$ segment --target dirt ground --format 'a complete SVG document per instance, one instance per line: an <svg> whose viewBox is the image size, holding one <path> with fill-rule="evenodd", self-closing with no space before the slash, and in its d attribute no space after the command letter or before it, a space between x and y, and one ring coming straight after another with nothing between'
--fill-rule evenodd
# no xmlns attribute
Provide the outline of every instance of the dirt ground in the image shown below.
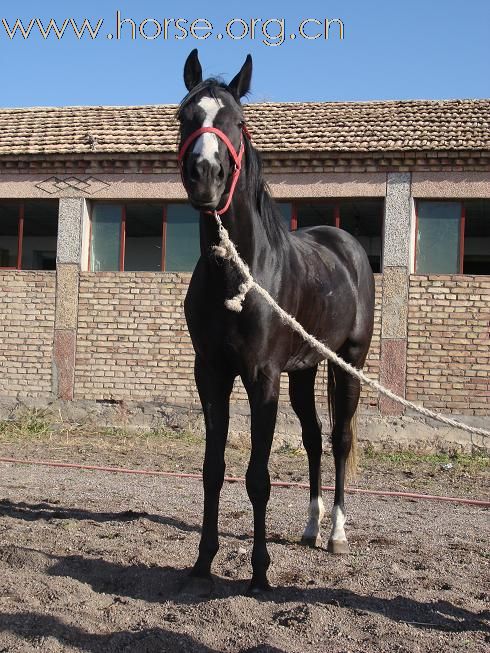
<svg viewBox="0 0 490 653"><path fill-rule="evenodd" d="M270 580L275 590L259 599L244 596L250 574L252 513L243 483L224 484L220 516L221 547L214 565L216 588L210 600L194 599L181 590L189 567L194 563L199 538L202 504L200 481L0 464L0 653L33 651L158 652L336 653L488 651L490 647L489 512L480 507L424 501L349 495L347 530L352 552L344 557L328 555L325 549L309 549L297 544L305 523L308 495L306 490L274 488L268 511L269 550L272 558ZM203 443L190 434L130 436L106 432L103 436L54 434L34 429L29 438L22 434L0 436L0 456L52 459L171 471L200 471ZM489 479L488 460L394 454L385 456L369 453L363 457L355 486L488 498ZM287 450L272 455L271 477L298 481L305 480L306 460L303 453ZM246 469L247 451L229 448L227 474L242 476ZM325 456L324 483L332 483L332 457ZM331 505L332 494L325 493L326 506ZM324 521L324 544L330 526Z"/></svg>

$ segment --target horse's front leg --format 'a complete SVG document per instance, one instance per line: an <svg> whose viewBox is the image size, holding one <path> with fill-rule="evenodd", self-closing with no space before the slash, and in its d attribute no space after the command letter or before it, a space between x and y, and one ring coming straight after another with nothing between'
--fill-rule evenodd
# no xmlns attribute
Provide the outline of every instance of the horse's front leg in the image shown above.
<svg viewBox="0 0 490 653"><path fill-rule="evenodd" d="M203 469L204 510L198 558L191 572L186 588L193 593L201 595L209 595L213 587L211 576L211 564L219 548L218 533L218 520L219 498L223 483L225 470L225 461L224 454L228 431L229 419L229 400L235 376L224 369L206 364L196 356L195 369L195 378L204 414L206 433L206 442Z"/></svg>
<svg viewBox="0 0 490 653"><path fill-rule="evenodd" d="M248 593L254 594L271 589L267 577L267 571L270 564L270 557L267 550L265 529L266 509L270 494L270 480L268 465L276 421L280 382L280 373L267 370L267 373L259 372L256 379L250 383L244 378L244 384L248 393L251 411L251 453L250 460L246 475L246 484L247 492L252 504L254 521L254 541L252 553L252 566L253 574Z"/></svg>

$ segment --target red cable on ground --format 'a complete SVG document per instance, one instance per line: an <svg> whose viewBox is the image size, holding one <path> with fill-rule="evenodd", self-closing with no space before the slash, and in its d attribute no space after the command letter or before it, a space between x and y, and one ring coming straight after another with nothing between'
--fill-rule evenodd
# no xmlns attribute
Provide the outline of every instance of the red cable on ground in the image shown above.
<svg viewBox="0 0 490 653"><path fill-rule="evenodd" d="M127 474L187 478L202 480L202 474L130 469L118 467L110 467L51 461L31 460L25 460L12 458L0 457L0 462L7 463L65 468ZM360 488L345 488L346 493L417 499L441 501L486 507L490 507L490 501L433 495L428 495L409 492L364 489ZM295 487L309 489L309 484L298 482L272 481L270 485L278 487ZM244 477L224 477L225 482L245 482ZM322 490L329 491L334 491L334 486L322 486Z"/></svg>

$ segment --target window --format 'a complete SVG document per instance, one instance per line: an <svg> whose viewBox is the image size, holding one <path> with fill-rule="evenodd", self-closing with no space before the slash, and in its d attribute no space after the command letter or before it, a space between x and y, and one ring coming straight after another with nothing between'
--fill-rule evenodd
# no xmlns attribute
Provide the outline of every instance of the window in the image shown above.
<svg viewBox="0 0 490 653"><path fill-rule="evenodd" d="M199 213L187 205L181 204L169 204L167 208L166 241L166 269L176 271L192 270L200 255L199 226Z"/></svg>
<svg viewBox="0 0 490 653"><path fill-rule="evenodd" d="M490 200L470 200L463 203L464 217L464 225L463 274L480 275L490 275Z"/></svg>
<svg viewBox="0 0 490 653"><path fill-rule="evenodd" d="M416 250L415 271L420 274L490 274L490 200L444 201L424 201L417 201L416 208L417 221L416 230Z"/></svg>
<svg viewBox="0 0 490 653"><path fill-rule="evenodd" d="M290 229L294 230L323 225L339 227L352 234L363 246L368 256L373 272L380 272L381 268L382 236L384 199L344 199L340 200L304 201L291 204L282 204L282 211L284 216L289 207Z"/></svg>
<svg viewBox="0 0 490 653"><path fill-rule="evenodd" d="M109 271L113 270L128 271L192 271L200 255L199 236L199 213L188 204L182 203L131 202L126 204L116 203L94 203L92 207L91 226L90 271Z"/></svg>
<svg viewBox="0 0 490 653"><path fill-rule="evenodd" d="M356 238L364 248L368 256L373 272L381 272L383 216L384 201L375 199L373 200L350 200L340 203L340 227L348 232Z"/></svg>
<svg viewBox="0 0 490 653"><path fill-rule="evenodd" d="M339 207L333 202L312 202L314 203L295 204L296 229L301 229L310 227L327 225L328 226L340 226L339 221Z"/></svg>
<svg viewBox="0 0 490 653"><path fill-rule="evenodd" d="M292 208L292 204L284 202L275 202L278 208L284 222L288 229L290 229L291 225Z"/></svg>
<svg viewBox="0 0 490 653"><path fill-rule="evenodd" d="M160 270L162 265L162 219L164 215L161 205L149 204L128 204L126 208L125 223L125 237L124 270L129 271L145 271Z"/></svg>
<svg viewBox="0 0 490 653"><path fill-rule="evenodd" d="M38 201L0 201L0 268L32 270L54 270L56 266L56 253L58 218L58 201L48 200Z"/></svg>

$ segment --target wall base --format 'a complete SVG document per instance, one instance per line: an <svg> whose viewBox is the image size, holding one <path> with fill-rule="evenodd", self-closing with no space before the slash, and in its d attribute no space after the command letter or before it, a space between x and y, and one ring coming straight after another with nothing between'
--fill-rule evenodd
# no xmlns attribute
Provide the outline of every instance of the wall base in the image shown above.
<svg viewBox="0 0 490 653"><path fill-rule="evenodd" d="M83 425L87 430L108 427L124 428L130 430L153 430L164 429L185 430L204 435L204 427L200 409L167 405L154 402L125 402L118 404L85 400L72 401L36 399L20 400L0 396L0 420L12 418L26 410L46 411L52 417L54 426L64 423ZM443 452L448 453L490 453L490 439L411 415L399 417L384 417L375 412L360 413L358 427L358 439L361 448L371 447L380 451L411 451L421 453ZM291 410L280 409L278 417L273 449L277 450L285 446L296 448L301 446L301 434L297 418ZM232 445L248 447L250 442L249 425L249 415L246 409L232 405L229 441ZM324 448L330 449L328 413L319 411L323 422ZM485 418L464 416L458 416L461 420L472 425L484 427Z"/></svg>

